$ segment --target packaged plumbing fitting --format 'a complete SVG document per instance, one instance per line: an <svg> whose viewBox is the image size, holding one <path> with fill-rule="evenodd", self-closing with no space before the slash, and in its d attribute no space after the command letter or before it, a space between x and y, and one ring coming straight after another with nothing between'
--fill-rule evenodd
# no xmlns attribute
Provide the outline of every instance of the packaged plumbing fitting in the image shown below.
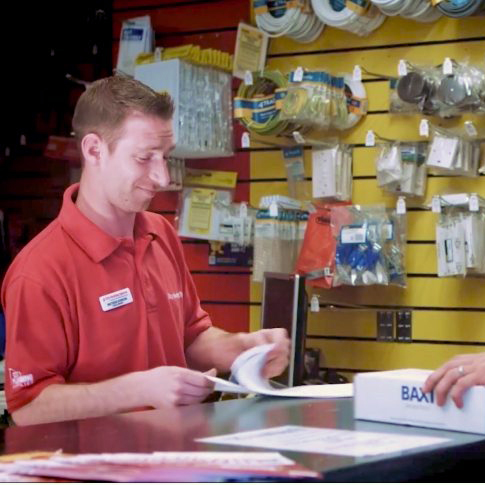
<svg viewBox="0 0 485 485"><path fill-rule="evenodd" d="M401 195L423 197L425 193L427 179L426 166L427 142L395 142L391 143L382 143L376 161L376 169L378 185L387 191Z"/></svg>
<svg viewBox="0 0 485 485"><path fill-rule="evenodd" d="M405 255L406 227L405 215L398 215L391 211L386 210L384 206L354 206L333 207L331 213L331 220L332 234L336 241L335 271L333 281L334 286L345 285L355 286L382 285L394 284L400 286L405 286L405 271L404 267Z"/></svg>

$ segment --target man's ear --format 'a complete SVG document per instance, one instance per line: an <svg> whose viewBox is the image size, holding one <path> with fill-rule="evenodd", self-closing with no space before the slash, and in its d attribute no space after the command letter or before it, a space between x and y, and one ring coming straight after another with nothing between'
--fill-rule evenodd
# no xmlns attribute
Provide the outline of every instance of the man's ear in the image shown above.
<svg viewBox="0 0 485 485"><path fill-rule="evenodd" d="M83 157L86 165L99 165L101 158L103 147L103 141L96 133L90 133L85 135L81 142L81 149Z"/></svg>

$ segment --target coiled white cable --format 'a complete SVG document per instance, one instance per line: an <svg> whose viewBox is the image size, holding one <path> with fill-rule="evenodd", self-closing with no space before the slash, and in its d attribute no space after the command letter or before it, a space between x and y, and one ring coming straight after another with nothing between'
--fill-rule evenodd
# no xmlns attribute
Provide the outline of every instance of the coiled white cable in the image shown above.
<svg viewBox="0 0 485 485"><path fill-rule="evenodd" d="M274 37L287 36L300 43L309 43L315 40L323 31L324 25L320 20L313 12L304 12L300 6L295 6L293 2L292 7L278 6L273 10L268 8L268 0L260 0L255 4L256 20L258 28L263 31L270 37ZM258 13L258 9L262 9L262 13Z"/></svg>
<svg viewBox="0 0 485 485"><path fill-rule="evenodd" d="M442 14L437 8L433 7L429 0L371 0L373 4L377 6L381 12L388 16L394 16L398 15L421 22L433 22L440 18Z"/></svg>
<svg viewBox="0 0 485 485"><path fill-rule="evenodd" d="M367 0L359 3L355 2L356 10L350 8L341 0L312 0L311 2L316 16L325 24L363 36L367 35L371 32L379 27L384 21L386 17L372 4Z"/></svg>

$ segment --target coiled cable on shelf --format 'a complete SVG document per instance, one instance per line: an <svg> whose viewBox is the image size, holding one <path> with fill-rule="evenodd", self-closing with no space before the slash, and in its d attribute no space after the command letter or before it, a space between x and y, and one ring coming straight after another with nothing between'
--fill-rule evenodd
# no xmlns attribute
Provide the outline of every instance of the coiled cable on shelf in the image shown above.
<svg viewBox="0 0 485 485"><path fill-rule="evenodd" d="M342 0L311 0L312 6L316 16L327 25L351 32L358 35L364 36L376 29L383 23L386 17L381 13L379 9L367 0L363 0L358 2L353 0L346 2Z"/></svg>
<svg viewBox="0 0 485 485"><path fill-rule="evenodd" d="M382 13L388 16L395 16L399 15L406 18L421 22L433 22L442 16L441 11L434 7L429 0L371 0L374 5L377 6Z"/></svg>
<svg viewBox="0 0 485 485"><path fill-rule="evenodd" d="M485 11L485 0L444 0L437 4L437 8L445 15L449 17L458 18L466 17L476 15L480 13Z"/></svg>
<svg viewBox="0 0 485 485"><path fill-rule="evenodd" d="M309 43L314 41L323 31L324 25L316 15L311 10L305 11L299 3L291 0L283 0L284 5L280 5L274 6L275 1L263 0L256 0L254 3L256 22L259 29L263 31L270 37L274 37L287 36L300 43Z"/></svg>
<svg viewBox="0 0 485 485"><path fill-rule="evenodd" d="M277 89L285 89L288 85L288 81L286 77L278 71L265 71L260 75L253 72L253 84L249 85L242 83L239 87L237 94L237 98L248 100L256 99L275 94ZM252 116L246 114L240 117L241 122L245 125L248 130L260 135L275 135L288 134L296 129L295 124L287 120L280 120L280 110L275 110L275 113L264 122L254 120Z"/></svg>

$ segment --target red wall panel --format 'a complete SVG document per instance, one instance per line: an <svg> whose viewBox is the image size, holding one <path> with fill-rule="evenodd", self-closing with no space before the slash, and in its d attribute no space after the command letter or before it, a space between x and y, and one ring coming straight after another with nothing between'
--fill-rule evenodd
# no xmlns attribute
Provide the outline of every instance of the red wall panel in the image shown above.
<svg viewBox="0 0 485 485"><path fill-rule="evenodd" d="M150 15L152 26L157 34L180 33L189 33L193 32L222 30L237 27L239 21L247 20L249 13L249 3L245 0L221 0L217 1L163 7L156 9L144 8L142 3L137 10L117 11L113 12L113 28L112 33L114 39L119 39L123 20L144 15Z"/></svg>

